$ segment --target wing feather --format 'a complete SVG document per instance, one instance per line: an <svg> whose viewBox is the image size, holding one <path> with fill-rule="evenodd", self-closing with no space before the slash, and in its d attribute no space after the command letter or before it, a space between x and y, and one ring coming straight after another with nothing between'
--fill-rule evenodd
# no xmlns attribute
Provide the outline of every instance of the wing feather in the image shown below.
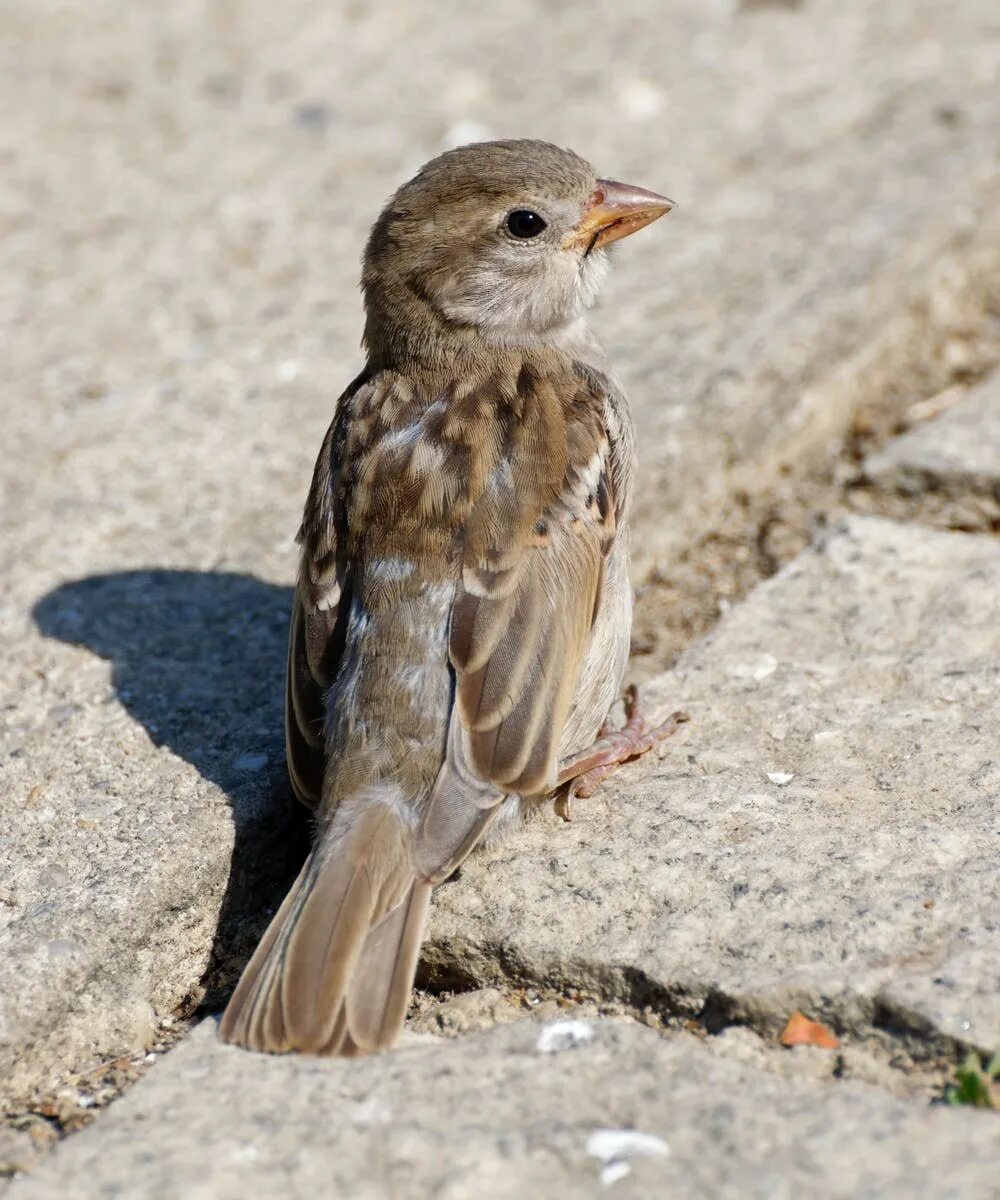
<svg viewBox="0 0 1000 1200"><path fill-rule="evenodd" d="M448 746L438 781L425 803L426 827L416 854L429 877L462 857L480 835L503 793L536 794L554 785L559 745L600 601L605 558L614 539L617 511L612 453L605 421L607 382L594 373L548 373L524 366L513 384L491 379L454 397L434 401L423 424L428 454L444 454L461 441L469 453L465 507L456 530L459 559L449 627L449 655L457 679ZM344 642L345 592L351 588L342 545L348 539L337 504L346 478L356 520L378 496L364 494L372 483L344 460L346 440L357 439L367 421L385 419L384 380L363 375L346 391L319 457L301 531L303 558L291 623L286 708L286 739L290 774L298 797L315 808L321 796L325 754L326 694L337 673ZM406 481L411 472L394 470L393 482Z"/></svg>
<svg viewBox="0 0 1000 1200"><path fill-rule="evenodd" d="M375 389L368 371L357 377L339 399L336 413L318 455L299 537L303 552L290 620L285 699L285 728L286 760L293 791L300 802L313 809L319 807L325 761L325 692L336 675L345 640L340 615L345 584L345 572L338 550L338 488L347 420L352 403Z"/></svg>
<svg viewBox="0 0 1000 1200"><path fill-rule="evenodd" d="M615 534L615 507L607 501L612 489L602 393L575 375L556 381L529 376L518 392L523 406L518 426L507 434L507 458L492 473L467 522L460 578L452 611L450 652L457 676L456 707L463 730L463 749L472 771L509 793L534 794L554 786L559 739L571 704L599 602L604 560ZM557 479L546 473L554 459L559 467Z"/></svg>

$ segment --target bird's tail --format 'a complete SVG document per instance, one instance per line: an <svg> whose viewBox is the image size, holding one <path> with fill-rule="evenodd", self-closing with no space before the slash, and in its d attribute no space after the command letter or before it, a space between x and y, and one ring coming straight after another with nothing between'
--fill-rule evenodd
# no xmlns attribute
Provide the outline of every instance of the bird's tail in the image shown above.
<svg viewBox="0 0 1000 1200"><path fill-rule="evenodd" d="M386 1048L397 1036L405 1018L426 920L431 882L414 874L406 830L392 807L379 805L359 813L344 834L321 836L244 972L223 1016L220 1033L224 1040L258 1051L353 1055Z"/></svg>

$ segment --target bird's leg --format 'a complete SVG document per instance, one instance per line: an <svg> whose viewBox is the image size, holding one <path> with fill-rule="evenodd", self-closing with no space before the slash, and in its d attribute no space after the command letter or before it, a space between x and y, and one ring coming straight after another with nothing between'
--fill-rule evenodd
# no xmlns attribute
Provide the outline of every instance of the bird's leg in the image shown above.
<svg viewBox="0 0 1000 1200"><path fill-rule="evenodd" d="M574 798L588 798L593 795L601 782L621 765L648 752L674 733L681 725L689 720L688 714L678 711L654 728L648 728L640 709L638 690L633 684L625 692L626 722L622 730L607 732L607 721L603 724L596 740L586 751L564 764L560 770L554 800L555 812L566 821L571 820L571 803Z"/></svg>

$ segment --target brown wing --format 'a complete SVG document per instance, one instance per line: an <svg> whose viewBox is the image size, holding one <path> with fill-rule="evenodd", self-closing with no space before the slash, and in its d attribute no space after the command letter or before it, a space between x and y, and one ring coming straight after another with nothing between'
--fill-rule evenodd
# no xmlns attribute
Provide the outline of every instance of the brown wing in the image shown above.
<svg viewBox="0 0 1000 1200"><path fill-rule="evenodd" d="M461 747L470 769L505 792L531 795L554 787L559 740L571 704L599 600L604 561L616 529L603 398L588 379L569 376L530 379L531 397L539 416L521 422L518 430L527 432L492 474L466 525L461 575L452 614L450 653L457 675L456 710L462 729ZM557 488L545 477L554 460L560 468ZM565 454L553 450L562 443Z"/></svg>
<svg viewBox="0 0 1000 1200"><path fill-rule="evenodd" d="M445 760L425 808L413 849L418 873L434 883L442 880L463 860L494 819L504 794L534 795L555 785L558 750L602 592L603 567L617 529L616 483L622 480L605 424L606 381L586 373L538 378L522 369L517 382L520 401L501 438L482 437L483 446L504 447L481 475L485 482L463 525L460 575L451 614L450 655L456 675L456 700L451 716Z"/></svg>
<svg viewBox="0 0 1000 1200"><path fill-rule="evenodd" d="M456 792L475 798L471 808L490 808L504 792L530 794L547 790L554 782L559 739L570 707L601 590L603 563L616 531L615 481L605 420L606 382L590 373L542 372L525 363L508 384L493 378L441 406L425 420L425 440L465 459L468 506L459 499L460 573L451 613L450 654L456 673L456 705L445 770L426 813L435 825L441 803L455 813ZM348 424L365 411L374 385L364 376L348 390L321 452L303 525L303 565L293 615L289 657L286 735L290 771L299 799L315 807L320 800L324 756L324 694L335 673L344 637L337 605L346 584L335 503ZM424 517L424 537L435 520L449 520L436 502ZM394 478L405 481L409 473L396 467ZM456 852L451 846L441 858L450 861ZM437 852L419 856L428 866Z"/></svg>
<svg viewBox="0 0 1000 1200"><path fill-rule="evenodd" d="M343 630L338 619L345 583L342 555L338 554L340 515L337 504L343 450L351 404L373 388L369 371L356 378L338 401L337 410L318 457L298 539L302 546L300 573L293 602L289 636L285 709L286 758L294 793L303 804L316 809L320 799L325 758L325 720L324 695L335 675L343 648Z"/></svg>

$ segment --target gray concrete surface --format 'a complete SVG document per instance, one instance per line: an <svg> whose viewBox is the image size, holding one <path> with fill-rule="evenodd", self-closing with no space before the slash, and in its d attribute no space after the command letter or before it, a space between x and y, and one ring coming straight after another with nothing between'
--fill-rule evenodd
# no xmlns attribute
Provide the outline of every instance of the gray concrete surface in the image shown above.
<svg viewBox="0 0 1000 1200"><path fill-rule="evenodd" d="M963 395L956 389L948 393L949 407L935 418L916 425L864 461L863 480L870 492L869 502L903 519L918 519L944 526L968 530L1000 531L1000 373L994 373Z"/></svg>
<svg viewBox="0 0 1000 1200"><path fill-rule="evenodd" d="M775 1032L795 1007L826 1018L837 1030L862 1031L886 1025L923 1032L933 1044L1000 1045L1000 839L997 826L1000 792L1000 543L988 537L945 533L870 518L855 518L760 588L644 693L653 712L686 707L693 719L664 750L659 764L642 762L619 774L565 826L553 816L539 821L498 852L478 857L435 896L428 959L476 984L507 976L578 989L719 1024L740 1020Z"/></svg>
<svg viewBox="0 0 1000 1200"><path fill-rule="evenodd" d="M854 1080L885 1077L861 1062L867 1038L880 1034L927 1055L1000 1041L1000 950L997 854L996 676L1000 662L1000 545L993 539L855 517L739 607L646 693L651 706L688 705L693 721L655 764L637 764L577 810L573 825L542 818L502 848L474 858L436 897L427 961L440 982L527 981L664 1015L697 1017L711 1031L746 1023L764 1035L755 1053L725 1035L706 1042L603 1021L579 1058L533 1057L538 1030L516 1028L424 1048L419 1044L361 1065L266 1060L214 1045L210 1026L171 1054L90 1130L67 1141L13 1197L61 1195L72 1180L80 1196L237 1196L252 1177L255 1195L305 1195L323 1177L349 1195L512 1195L526 1188L595 1196L606 1186L585 1148L595 1128L634 1128L668 1141L671 1155L627 1162L633 1173L613 1182L624 1196L684 1185L716 1195L991 1196L1000 1131L989 1114L946 1112ZM826 1020L845 1040L840 1059L811 1050L829 1069L783 1072L760 1050L796 1006ZM451 1029L476 1029L476 1004L496 1020L497 995L486 993Z"/></svg>
<svg viewBox="0 0 1000 1200"><path fill-rule="evenodd" d="M360 318L355 286L361 242L384 196L424 159L457 138L528 132L574 146L610 173L663 189L680 203L670 222L623 250L597 320L638 403L650 489L639 510L650 520L642 556L650 561L680 546L713 513L736 465L765 464L810 426L833 430L848 418L849 395L816 403L812 387L865 347L903 306L927 301L956 326L949 352L962 353L962 312L952 313L943 250L997 245L995 26L992 0L786 5L629 0L613 10L517 0L470 14L462 3L361 6L204 0L171 6L21 0L5 7L1 28L4 247L0 310L12 389L5 406L5 444L18 461L6 502L24 530L17 549L36 544L30 517L58 469L62 495L90 534L60 546L64 571L92 572L95 537L114 561L232 563L284 580L286 543L332 400L356 369Z"/></svg>
<svg viewBox="0 0 1000 1200"><path fill-rule="evenodd" d="M446 1043L434 1039L377 1058L352 1062L257 1057L216 1042L214 1022L201 1027L97 1124L63 1145L36 1175L10 1187L8 1200L108 1200L142 1196L146 1200L291 1200L321 1196L505 1200L531 1195L554 1197L712 1196L716 1200L791 1200L798 1197L985 1200L994 1195L1000 1127L991 1114L911 1106L868 1086L788 1077L685 1039L669 1040L633 1022L604 1020L553 1037L551 1025L529 1021Z"/></svg>
<svg viewBox="0 0 1000 1200"><path fill-rule="evenodd" d="M0 12L0 429L0 1110L22 1107L100 1061L148 1048L163 1017L221 999L302 849L303 831L286 799L281 761L280 690L294 533L313 458L340 388L356 371L361 308L355 286L362 237L384 196L425 158L458 139L531 133L574 146L607 173L665 190L681 203L668 222L622 248L596 322L636 403L646 482L637 517L638 575L681 554L736 493L845 438L861 398L983 368L975 338L1000 261L995 6L987 0L774 4L557 4L348 6L195 0L170 6L18 0ZM996 542L861 521L784 573L648 693L650 705L690 707L695 720L657 766L643 765L578 811L574 826L541 821L439 894L427 971L441 983L538 982L725 1028L736 1020L768 1034L792 1005L807 1004L849 1039L871 1034L943 1053L996 1041ZM449 1018L470 1029L493 1017L455 1002ZM925 1115L899 1113L919 1145ZM908 1180L902 1148L883 1170Z"/></svg>
<svg viewBox="0 0 1000 1200"><path fill-rule="evenodd" d="M261 828L285 828L271 797L279 782L278 687L293 536L311 463L337 393L358 365L358 254L368 224L389 189L444 144L474 135L529 133L576 146L609 173L664 189L681 203L670 221L623 249L596 321L636 402L647 482L639 507L639 565L670 555L715 513L737 470L770 475L785 444L832 437L848 421L857 388L825 385L908 306L955 330L948 347L961 357L964 314L979 298L962 264L998 250L993 5L988 2L774 6L631 0L613 11L552 5L372 7L219 2L161 6L23 1L0 14L0 333L4 346L0 652L3 656L0 878L0 1075L10 1096L147 1040L153 1018L199 996L211 955L234 957L232 920L214 937L217 912L242 913L240 895L271 895L258 877L272 869ZM517 45L516 86L504 50Z"/></svg>

